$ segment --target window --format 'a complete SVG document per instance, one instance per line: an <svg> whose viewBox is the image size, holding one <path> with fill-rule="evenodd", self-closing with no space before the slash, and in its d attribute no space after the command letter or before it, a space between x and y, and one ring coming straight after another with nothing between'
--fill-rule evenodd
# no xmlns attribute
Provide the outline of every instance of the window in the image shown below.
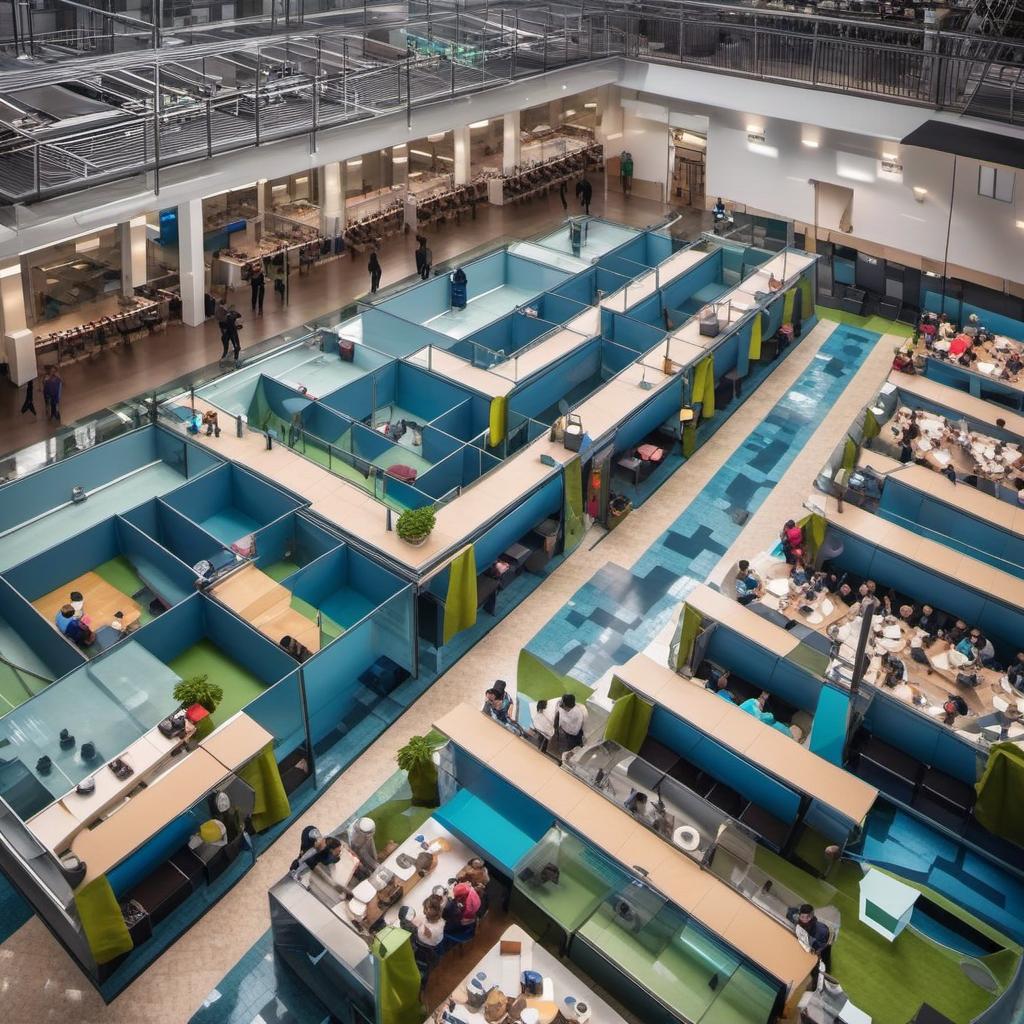
<svg viewBox="0 0 1024 1024"><path fill-rule="evenodd" d="M1014 183L1015 173L1007 169L981 165L979 169L979 177L978 192L981 196L1009 203L1013 202Z"/></svg>

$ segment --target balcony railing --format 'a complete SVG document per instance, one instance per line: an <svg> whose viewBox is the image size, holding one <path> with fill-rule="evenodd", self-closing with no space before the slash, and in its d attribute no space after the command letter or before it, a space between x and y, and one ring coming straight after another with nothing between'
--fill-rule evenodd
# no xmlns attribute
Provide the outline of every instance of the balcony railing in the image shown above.
<svg viewBox="0 0 1024 1024"><path fill-rule="evenodd" d="M210 25L180 46L24 66L0 74L0 95L16 97L20 89L106 78L131 92L118 113L100 125L62 132L60 125L0 129L0 203L29 202L142 173L151 173L158 193L161 172L178 164L299 136L315 140L317 133L361 120L414 108L571 65L620 55L686 67L900 101L1015 123L1024 123L1024 43L903 24L771 11L700 2L630 4L609 0L606 6L453 7L453 0L413 0L414 20L389 22L389 39L405 38L406 49L365 39L361 29L305 28L297 32L238 43L226 53L224 41L209 41ZM233 84L227 87L211 69L226 60L234 66Z"/></svg>

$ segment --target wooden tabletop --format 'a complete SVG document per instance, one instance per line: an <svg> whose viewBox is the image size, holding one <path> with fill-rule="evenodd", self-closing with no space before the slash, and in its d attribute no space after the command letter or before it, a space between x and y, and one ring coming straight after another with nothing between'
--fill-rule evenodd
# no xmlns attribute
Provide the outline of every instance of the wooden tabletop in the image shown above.
<svg viewBox="0 0 1024 1024"><path fill-rule="evenodd" d="M33 606L44 616L51 625L55 625L55 617L62 607L70 601L69 595L73 591L79 591L84 597L83 615L89 619L94 630L112 624L116 612L122 612L124 627L128 628L138 622L141 612L139 605L128 595L122 593L95 572L89 571L75 578L32 602Z"/></svg>

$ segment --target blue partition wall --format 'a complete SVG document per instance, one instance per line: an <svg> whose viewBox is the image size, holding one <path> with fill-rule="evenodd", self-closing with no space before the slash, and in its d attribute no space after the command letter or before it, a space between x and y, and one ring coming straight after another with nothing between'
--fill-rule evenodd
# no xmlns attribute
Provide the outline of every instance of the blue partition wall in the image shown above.
<svg viewBox="0 0 1024 1024"><path fill-rule="evenodd" d="M753 684L769 691L796 708L812 712L816 710L823 682L805 669L785 658L778 657L745 636L719 622L713 632L705 656L712 661Z"/></svg>
<svg viewBox="0 0 1024 1024"><path fill-rule="evenodd" d="M954 363L930 357L925 362L925 375L929 378L949 387L966 392L977 398L995 403L1016 411L1021 411L1024 406L1024 392L1009 384L1005 384L996 379L973 371Z"/></svg>
<svg viewBox="0 0 1024 1024"><path fill-rule="evenodd" d="M304 503L239 466L225 464L169 494L165 500L171 506L223 543L229 545L240 538L301 507Z"/></svg>
<svg viewBox="0 0 1024 1024"><path fill-rule="evenodd" d="M637 445L647 436L668 420L678 422L679 412L683 404L682 376L671 381L617 428L614 437L615 453L620 453Z"/></svg>
<svg viewBox="0 0 1024 1024"><path fill-rule="evenodd" d="M535 419L541 418L541 414L551 409L575 387L592 378L600 372L603 347L599 338L586 343L561 360L551 366L546 373L513 392L509 402L510 411Z"/></svg>
<svg viewBox="0 0 1024 1024"><path fill-rule="evenodd" d="M887 477L884 483L879 511L883 517L915 531L919 531L948 546L1019 577L1024 577L1024 537L1005 528L982 520L932 495L909 486L895 477ZM1015 488L1013 506L1017 505Z"/></svg>
<svg viewBox="0 0 1024 1024"><path fill-rule="evenodd" d="M800 812L801 796L791 789L723 746L716 740L673 714L660 705L655 705L648 732L648 736L683 757L714 778L724 783L786 824L795 822Z"/></svg>
<svg viewBox="0 0 1024 1024"><path fill-rule="evenodd" d="M994 333L1003 335L1019 340L1024 340L1024 322L990 311L978 306L963 302L952 295L947 294L944 301L941 292L934 291L925 286L922 295L922 308L930 312L944 313L956 323L966 323L971 314L977 314L983 326Z"/></svg>

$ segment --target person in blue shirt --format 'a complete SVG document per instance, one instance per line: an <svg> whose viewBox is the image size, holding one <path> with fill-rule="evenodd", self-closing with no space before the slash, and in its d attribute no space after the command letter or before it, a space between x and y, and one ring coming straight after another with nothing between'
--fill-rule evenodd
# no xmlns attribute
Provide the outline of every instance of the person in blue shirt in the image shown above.
<svg viewBox="0 0 1024 1024"><path fill-rule="evenodd" d="M95 642L96 636L93 630L76 615L73 605L65 603L55 616L55 624L61 633L78 646L88 646Z"/></svg>
<svg viewBox="0 0 1024 1024"><path fill-rule="evenodd" d="M806 950L819 956L823 967L827 971L831 970L830 928L823 922L818 920L811 905L806 903L796 907L789 907L786 913L787 919L793 924L797 939Z"/></svg>
<svg viewBox="0 0 1024 1024"><path fill-rule="evenodd" d="M751 570L749 561L744 559L738 562L735 583L736 598L739 603L745 605L749 604L765 593L763 583L756 573Z"/></svg>
<svg viewBox="0 0 1024 1024"><path fill-rule="evenodd" d="M764 708L769 696L768 692L762 692L757 698L749 698L740 704L740 708L748 713L753 715L767 725L772 725L776 722L773 714L764 710Z"/></svg>
<svg viewBox="0 0 1024 1024"><path fill-rule="evenodd" d="M802 559L798 557L795 562L791 571L791 579L793 584L798 587L803 587L809 582L810 574Z"/></svg>
<svg viewBox="0 0 1024 1024"><path fill-rule="evenodd" d="M485 704L483 710L496 720L502 724L509 724L512 717L512 699L505 691L503 684L500 689L496 686L488 689L485 694Z"/></svg>

